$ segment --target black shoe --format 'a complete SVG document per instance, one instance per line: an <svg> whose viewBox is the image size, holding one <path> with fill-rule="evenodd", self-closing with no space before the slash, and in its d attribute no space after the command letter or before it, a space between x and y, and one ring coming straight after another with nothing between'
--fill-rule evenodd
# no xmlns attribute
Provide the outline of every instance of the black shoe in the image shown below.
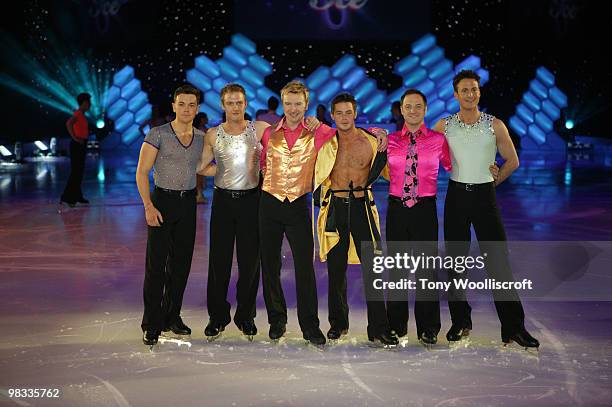
<svg viewBox="0 0 612 407"><path fill-rule="evenodd" d="M89 204L89 200L88 200L83 197L80 198L76 200L77 203L85 204Z"/></svg>
<svg viewBox="0 0 612 407"><path fill-rule="evenodd" d="M519 346L527 348L538 348L540 344L538 340L533 337L527 332L525 328L523 328L512 335L503 335L502 338L503 343L507 345L513 341L517 343Z"/></svg>
<svg viewBox="0 0 612 407"><path fill-rule="evenodd" d="M269 331L269 335L270 339L274 340L278 340L279 339L285 334L286 330L286 325L282 323L276 323L271 325Z"/></svg>
<svg viewBox="0 0 612 407"><path fill-rule="evenodd" d="M331 340L337 340L348 333L348 329L340 329L336 327L332 327L328 330L327 334L327 338Z"/></svg>
<svg viewBox="0 0 612 407"><path fill-rule="evenodd" d="M237 326L241 332L245 335L249 337L251 337L257 334L257 328L253 320L247 320L245 321L236 323Z"/></svg>
<svg viewBox="0 0 612 407"><path fill-rule="evenodd" d="M386 346L394 346L398 345L399 341L397 337L393 331L389 330L388 332L384 332L373 336L368 336L369 341L374 342L378 342Z"/></svg>
<svg viewBox="0 0 612 407"><path fill-rule="evenodd" d="M60 204L65 203L63 204L67 204L70 207L75 207L76 203L75 201L69 201L62 198L60 200Z"/></svg>
<svg viewBox="0 0 612 407"><path fill-rule="evenodd" d="M152 346L157 344L159 336L162 333L158 330L145 330L143 333L143 343L148 346Z"/></svg>
<svg viewBox="0 0 612 407"><path fill-rule="evenodd" d="M437 343L437 335L432 332L427 331L423 331L425 332L422 332L419 338L419 339L423 344L428 345L433 345Z"/></svg>
<svg viewBox="0 0 612 407"><path fill-rule="evenodd" d="M407 336L407 327L400 329L395 329L393 328L391 329L394 334L399 338L404 337L406 334Z"/></svg>
<svg viewBox="0 0 612 407"><path fill-rule="evenodd" d="M326 343L326 339L321 330L317 327L316 327L303 332L303 338L311 343L315 345L323 345Z"/></svg>
<svg viewBox="0 0 612 407"><path fill-rule="evenodd" d="M180 316L179 316L177 320L174 323L170 324L164 328L164 332L171 331L175 334L178 335L191 335L191 329L183 323L183 322Z"/></svg>
<svg viewBox="0 0 612 407"><path fill-rule="evenodd" d="M205 328L204 333L209 339L218 337L224 330L225 326L224 324L218 323L212 320L210 320L208 324Z"/></svg>
<svg viewBox="0 0 612 407"><path fill-rule="evenodd" d="M470 330L469 328L464 328L458 325L453 324L449 330L446 335L446 337L449 342L455 342L460 340L468 336L469 336Z"/></svg>

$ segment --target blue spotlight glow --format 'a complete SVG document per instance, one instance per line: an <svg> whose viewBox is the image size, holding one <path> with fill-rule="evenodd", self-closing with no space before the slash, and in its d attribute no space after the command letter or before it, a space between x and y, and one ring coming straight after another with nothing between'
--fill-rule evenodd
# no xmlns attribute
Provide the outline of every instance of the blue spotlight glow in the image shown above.
<svg viewBox="0 0 612 407"><path fill-rule="evenodd" d="M104 128L105 124L104 120L102 119L98 119L96 123L96 127L99 129L100 129Z"/></svg>
<svg viewBox="0 0 612 407"><path fill-rule="evenodd" d="M567 121L566 119L565 125L566 129L570 130L574 128L574 124L573 120L569 119Z"/></svg>
<svg viewBox="0 0 612 407"><path fill-rule="evenodd" d="M110 83L112 69L102 66L100 62L91 57L78 54L62 46L61 41L57 41L51 33L47 33L49 47L42 58L39 50L27 48L8 36L2 36L0 46L13 57L10 64L4 68L0 76L0 85L31 98L43 105L71 115L77 107L75 98L79 93L86 92L92 95L91 104L91 109L87 114L92 118L104 117L103 95Z"/></svg>
<svg viewBox="0 0 612 407"><path fill-rule="evenodd" d="M103 159L102 161L101 158L98 164L97 178L100 183L104 183L105 179L105 172Z"/></svg>

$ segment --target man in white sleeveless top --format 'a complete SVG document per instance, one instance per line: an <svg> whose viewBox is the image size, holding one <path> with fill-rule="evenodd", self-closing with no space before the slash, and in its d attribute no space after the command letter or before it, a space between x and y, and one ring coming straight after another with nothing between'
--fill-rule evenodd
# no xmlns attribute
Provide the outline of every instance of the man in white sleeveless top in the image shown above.
<svg viewBox="0 0 612 407"><path fill-rule="evenodd" d="M478 104L480 97L479 76L474 71L464 70L457 74L453 80L454 94L460 105L459 112L438 122L434 129L447 137L452 160L452 170L445 203L444 227L447 255L464 256L468 254L470 243L470 226L474 226L481 252L487 254L485 263L488 275L498 281L513 281L506 245L506 235L496 201L495 187L508 178L519 165L518 157L506 127L502 121L491 115L479 111ZM500 320L502 341L507 344L513 341L524 347L539 347L539 342L528 333L524 325L524 312L516 290L493 290L496 309ZM465 290L457 289L453 283L449 292L449 303L452 325L447 334L449 342L457 341L468 335L472 327L471 308L466 299ZM466 278L465 274L451 269L450 276L453 280ZM495 160L497 151L505 161L497 172Z"/></svg>
<svg viewBox="0 0 612 407"><path fill-rule="evenodd" d="M246 91L242 85L235 83L229 83L223 87L220 94L221 106L225 113L226 121L208 130L206 134L200 164L200 172L212 173L207 167L213 159L217 162L214 171L214 190L210 223L209 262L207 289L207 306L210 319L205 329L205 335L211 340L219 336L231 320L230 311L230 304L227 300L235 242L238 266L237 301L234 323L251 341L258 332L254 320L256 312L256 300L260 276L260 252L258 218L260 194L260 162L262 150L261 140L264 132L271 124L263 121L245 121L245 111L247 106ZM308 127L313 128L319 124L315 119L308 119Z"/></svg>

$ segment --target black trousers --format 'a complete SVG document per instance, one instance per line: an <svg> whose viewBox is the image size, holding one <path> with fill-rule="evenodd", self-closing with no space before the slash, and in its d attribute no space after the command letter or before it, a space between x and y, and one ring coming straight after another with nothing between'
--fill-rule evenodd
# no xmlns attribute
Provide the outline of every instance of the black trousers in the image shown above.
<svg viewBox="0 0 612 407"><path fill-rule="evenodd" d="M143 293L144 299L144 313L141 326L143 330L161 329L165 326L174 322L180 315L183 297L191 266L196 232L196 194L195 189L181 196L162 191L156 187L151 196L152 202L162 215L163 221L160 227L148 227L148 235L146 257L146 266Z"/></svg>
<svg viewBox="0 0 612 407"><path fill-rule="evenodd" d="M244 195L237 194L233 196L231 192L215 188L213 196L210 225L210 241L208 278L207 289L207 302L208 312L211 320L227 325L230 321L230 304L227 300L235 242L238 267L237 296L237 306L233 320L238 324L245 321L254 319L256 312L256 300L259 283L260 268L258 222L258 212L260 195L259 188Z"/></svg>
<svg viewBox="0 0 612 407"><path fill-rule="evenodd" d="M513 281L506 244L506 236L496 201L496 194L494 182L469 186L449 180L448 190L445 203L444 218L444 230L447 255L456 256L464 256L468 254L471 240L470 226L473 225L478 240L481 253L487 253L485 260L485 265L488 276L498 281ZM502 333L512 334L524 327L524 312L516 290L493 290L495 305L502 327ZM449 293L449 307L452 324L472 328L471 313L471 308L467 302L465 290L458 289L452 284ZM449 279L461 279L465 277L465 272L459 273L454 270L449 270Z"/></svg>
<svg viewBox="0 0 612 407"><path fill-rule="evenodd" d="M74 202L83 198L81 186L84 173L86 154L86 144L81 144L71 139L70 146L71 168L71 172L64 191L61 197L62 200L68 202Z"/></svg>
<svg viewBox="0 0 612 407"><path fill-rule="evenodd" d="M287 198L283 203L270 194L264 191L261 196L259 211L259 224L263 290L268 316L269 324L287 324L287 308L279 274L282 266L281 255L283 236L287 237L293 257L296 281L298 322L302 331L319 328L317 291L313 263L313 236L311 219L307 202L307 194L291 202Z"/></svg>
<svg viewBox="0 0 612 407"><path fill-rule="evenodd" d="M340 240L330 251L327 256L329 287L328 296L329 322L331 326L340 329L349 329L347 294L347 271L350 236L352 236L361 265L363 282L366 299L368 322L367 330L369 338L385 332L389 329L384 299L384 292L373 290L373 282L375 278L373 271L373 242L366 210L366 198L353 198L350 202L350 215L348 198L333 197L330 203L330 212L328 216L333 216Z"/></svg>
<svg viewBox="0 0 612 407"><path fill-rule="evenodd" d="M438 252L437 244L438 238L438 221L435 197L423 197L412 207L404 207L401 201L390 197L386 221L386 238L388 242L389 256L394 256L401 251L414 256L437 256ZM437 274L434 268L421 268L415 271L416 294L414 311L418 338L424 330L437 335L441 329L439 297L437 290L423 290L418 279L426 279L430 281L437 281ZM398 333L407 332L407 327L409 316L409 303L407 297L397 299L395 294L388 298L387 310L391 327ZM404 270L390 270L390 280L397 281L402 278L411 278Z"/></svg>

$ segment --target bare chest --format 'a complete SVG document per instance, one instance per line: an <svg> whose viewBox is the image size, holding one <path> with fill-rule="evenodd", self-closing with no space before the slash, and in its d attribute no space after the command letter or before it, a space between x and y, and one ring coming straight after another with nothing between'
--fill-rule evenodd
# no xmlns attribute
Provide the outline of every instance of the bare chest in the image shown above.
<svg viewBox="0 0 612 407"><path fill-rule="evenodd" d="M356 138L358 139L347 141L340 141L336 157L336 164L333 169L337 167L346 169L359 170L367 169L369 170L373 154L371 144L363 137Z"/></svg>
<svg viewBox="0 0 612 407"><path fill-rule="evenodd" d="M373 156L372 146L365 137L360 137L345 143L340 141L334 166L330 176L332 183L332 187L342 189L347 188L351 180L355 186L363 186L367 180Z"/></svg>

